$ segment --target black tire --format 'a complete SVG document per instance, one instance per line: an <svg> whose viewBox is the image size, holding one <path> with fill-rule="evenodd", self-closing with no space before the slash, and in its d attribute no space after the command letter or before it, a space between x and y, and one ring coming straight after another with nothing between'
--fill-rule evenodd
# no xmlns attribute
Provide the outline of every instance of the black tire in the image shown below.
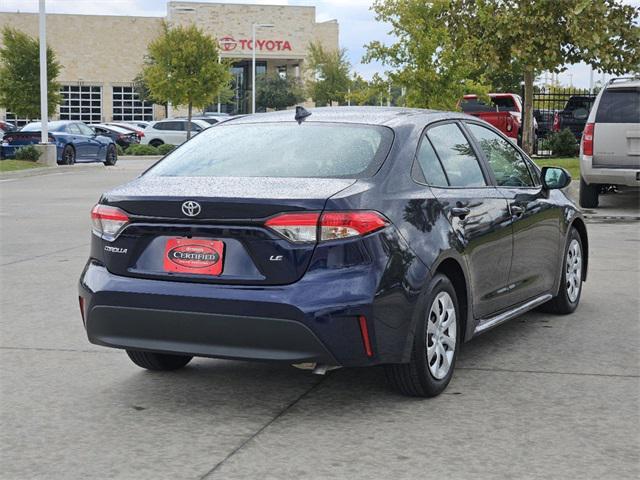
<svg viewBox="0 0 640 480"><path fill-rule="evenodd" d="M127 354L132 361L138 366L149 370L160 371L166 371L179 369L188 364L193 357L191 356L187 356L167 354L162 354L142 351L130 350L126 350Z"/></svg>
<svg viewBox="0 0 640 480"><path fill-rule="evenodd" d="M598 207L599 201L600 185L594 184L588 185L582 177L580 180L580 184L579 203L582 208L594 208Z"/></svg>
<svg viewBox="0 0 640 480"><path fill-rule="evenodd" d="M156 148L165 143L162 140L158 139L154 139L150 141L149 144L150 145Z"/></svg>
<svg viewBox="0 0 640 480"><path fill-rule="evenodd" d="M575 311L579 303L583 286L582 281L584 274L584 253L581 238L577 230L572 226L564 250L564 254L562 266L562 274L560 287L557 295L548 302L541 306L540 310L545 312L564 315ZM581 258L580 263L580 282L577 296L572 299L569 293L569 284L567 281L567 265L569 262L569 249L574 240L577 241L580 251Z"/></svg>
<svg viewBox="0 0 640 480"><path fill-rule="evenodd" d="M66 165L71 165L75 164L76 153L74 147L70 145L66 145L63 150L61 164Z"/></svg>
<svg viewBox="0 0 640 480"><path fill-rule="evenodd" d="M117 160L117 150L115 146L116 145L111 144L109 145L108 145L105 159L104 164L106 166L113 166L116 164Z"/></svg>
<svg viewBox="0 0 640 480"><path fill-rule="evenodd" d="M434 397L443 392L449 383L453 375L457 355L461 344L460 340L464 332L461 331L461 315L455 290L450 280L442 274L437 274L428 285L416 309L416 329L410 362L406 364L385 365L385 371L387 379L392 388L404 395L418 397ZM455 324L456 332L455 345L447 374L442 378L436 378L432 373L427 355L427 349L430 339L427 327L427 323L431 321L431 308L435 301L442 292L447 293L452 301L455 312Z"/></svg>

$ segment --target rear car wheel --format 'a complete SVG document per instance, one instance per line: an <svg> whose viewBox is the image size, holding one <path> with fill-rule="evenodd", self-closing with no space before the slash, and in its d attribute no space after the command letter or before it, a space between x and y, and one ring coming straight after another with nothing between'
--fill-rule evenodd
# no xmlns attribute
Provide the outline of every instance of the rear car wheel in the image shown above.
<svg viewBox="0 0 640 480"><path fill-rule="evenodd" d="M61 163L64 165L73 165L75 162L75 149L70 145L66 145L63 150L62 155L62 159Z"/></svg>
<svg viewBox="0 0 640 480"><path fill-rule="evenodd" d="M156 148L165 143L162 140L158 139L154 139L149 142L150 145Z"/></svg>
<svg viewBox="0 0 640 480"><path fill-rule="evenodd" d="M126 350L127 354L132 361L138 366L149 370L160 371L164 371L175 370L183 367L188 364L193 357L189 356L162 354L142 351L130 350Z"/></svg>
<svg viewBox="0 0 640 480"><path fill-rule="evenodd" d="M583 253L581 237L576 229L572 227L565 250L565 254L560 288L557 295L551 300L542 306L541 310L546 312L558 314L568 314L573 312L577 308L580 298L582 289L583 267Z"/></svg>
<svg viewBox="0 0 640 480"><path fill-rule="evenodd" d="M387 378L392 387L401 393L409 396L430 397L438 395L446 388L452 377L462 332L460 326L460 316L456 292L450 280L441 273L433 278L428 287L428 293L419 311L419 315L410 362L406 364L386 365L385 370Z"/></svg>
<svg viewBox="0 0 640 480"><path fill-rule="evenodd" d="M588 185L581 177L580 181L580 185L579 202L581 207L586 208L594 208L598 206L599 202L599 198L600 186L596 184Z"/></svg>
<svg viewBox="0 0 640 480"><path fill-rule="evenodd" d="M115 146L116 145L110 144L107 148L106 156L104 164L106 166L112 166L116 164L117 160L117 150Z"/></svg>

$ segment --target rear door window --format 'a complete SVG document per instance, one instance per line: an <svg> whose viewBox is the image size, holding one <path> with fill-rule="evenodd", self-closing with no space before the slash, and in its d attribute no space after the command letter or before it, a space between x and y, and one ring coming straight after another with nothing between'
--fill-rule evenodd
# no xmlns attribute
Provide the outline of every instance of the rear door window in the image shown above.
<svg viewBox="0 0 640 480"><path fill-rule="evenodd" d="M450 186L461 187L474 187L487 185L478 160L473 149L469 143L458 125L453 123L438 125L428 129L427 134L445 172Z"/></svg>
<svg viewBox="0 0 640 480"><path fill-rule="evenodd" d="M423 138L416 158L426 181L429 185L445 187L449 185L446 175L442 166L428 138L423 137Z"/></svg>
<svg viewBox="0 0 640 480"><path fill-rule="evenodd" d="M602 93L595 119L595 123L640 123L640 89L635 88L631 89L611 88Z"/></svg>

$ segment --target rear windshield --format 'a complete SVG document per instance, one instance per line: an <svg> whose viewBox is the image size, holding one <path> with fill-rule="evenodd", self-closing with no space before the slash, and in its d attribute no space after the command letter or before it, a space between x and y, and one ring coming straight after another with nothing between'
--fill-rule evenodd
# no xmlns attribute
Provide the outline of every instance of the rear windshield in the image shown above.
<svg viewBox="0 0 640 480"><path fill-rule="evenodd" d="M598 123L640 123L640 89L616 89L605 90L600 100L595 120Z"/></svg>
<svg viewBox="0 0 640 480"><path fill-rule="evenodd" d="M163 176L262 177L328 177L357 178L371 176L378 170L389 150L393 137L392 131L386 127L363 125L305 122L299 125L295 122L235 124L224 123L206 130L172 152L149 171L148 175Z"/></svg>
<svg viewBox="0 0 640 480"><path fill-rule="evenodd" d="M48 131L63 131L65 126L68 125L64 122L59 122L53 121L55 122L48 122ZM27 132L34 131L41 131L41 122L33 122L28 124L21 128L21 131Z"/></svg>
<svg viewBox="0 0 640 480"><path fill-rule="evenodd" d="M499 97L495 98L491 98L491 105L489 105L476 98L463 99L461 103L462 111L466 113L475 112L504 111L511 111L515 112L518 111L513 98L507 97Z"/></svg>

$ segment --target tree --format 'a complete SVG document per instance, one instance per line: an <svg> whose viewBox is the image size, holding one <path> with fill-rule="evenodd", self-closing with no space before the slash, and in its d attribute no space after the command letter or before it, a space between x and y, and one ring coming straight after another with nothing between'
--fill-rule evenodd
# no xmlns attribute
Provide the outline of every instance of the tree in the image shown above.
<svg viewBox="0 0 640 480"><path fill-rule="evenodd" d="M317 105L329 105L333 102L344 102L346 98L350 82L349 75L350 65L346 57L346 49L332 50L325 50L320 43L310 43L308 50L308 70L310 74L310 78L307 83L309 93L311 97Z"/></svg>
<svg viewBox="0 0 640 480"><path fill-rule="evenodd" d="M366 45L367 51L363 59L364 62L378 61L390 68L389 77L393 85L404 87L406 91L405 105L413 107L448 109L455 109L460 98L466 93L486 94L489 88L476 73L479 67L477 57L471 54L465 47L463 38L455 38L450 33L448 24L450 2L442 0L427 2L419 0L376 0L373 5L377 20L389 23L392 27L391 33L398 39L393 45L386 45L376 40Z"/></svg>
<svg viewBox="0 0 640 480"><path fill-rule="evenodd" d="M217 100L218 93L222 92L231 79L229 68L226 62L218 62L218 47L215 39L205 33L194 25L169 28L165 23L163 34L148 45L148 56L142 72L142 78L149 90L151 98L163 102L171 102L176 105L188 105L187 138L190 138L192 112L194 107L203 109Z"/></svg>
<svg viewBox="0 0 640 480"><path fill-rule="evenodd" d="M278 74L273 74L264 76L258 79L258 84L256 90L256 102L260 107L281 110L305 100L299 80L295 78L287 77L282 77Z"/></svg>
<svg viewBox="0 0 640 480"><path fill-rule="evenodd" d="M391 23L397 42L389 47L375 41L368 45L365 60L377 59L396 69L392 76L408 88L408 105L450 108L463 93L472 93L498 82L494 73L521 70L525 89L525 111L523 131L523 146L530 153L532 149L533 119L533 82L536 72L547 71L560 72L568 65L582 61L601 71L617 74L636 69L640 63L639 32L637 26L640 8L624 4L620 0L433 0L376 0L373 7L379 19Z"/></svg>
<svg viewBox="0 0 640 480"><path fill-rule="evenodd" d="M351 81L349 98L352 104L361 105L385 105L389 102L393 107L404 103L404 99L402 96L403 89L399 86L393 84L389 78L384 78L376 72L370 81L366 81L360 76L355 73Z"/></svg>
<svg viewBox="0 0 640 480"><path fill-rule="evenodd" d="M3 46L0 50L0 105L18 117L32 119L41 117L40 106L40 84L39 41L13 28L5 27L2 32L3 40ZM48 112L55 112L61 102L60 85L56 81L61 68L52 49L47 47L46 57L47 67Z"/></svg>
<svg viewBox="0 0 640 480"><path fill-rule="evenodd" d="M618 74L637 69L640 62L640 34L637 25L640 14L640 8L622 4L622 0L542 0L538 1L522 0L451 0L447 11L453 37L463 40L473 54L482 60L487 71L509 68L514 62L522 67L525 95L525 113L523 129L523 146L527 152L532 152L533 136L533 97L535 72L543 71L559 72L565 69L565 65L584 62L603 72Z"/></svg>

